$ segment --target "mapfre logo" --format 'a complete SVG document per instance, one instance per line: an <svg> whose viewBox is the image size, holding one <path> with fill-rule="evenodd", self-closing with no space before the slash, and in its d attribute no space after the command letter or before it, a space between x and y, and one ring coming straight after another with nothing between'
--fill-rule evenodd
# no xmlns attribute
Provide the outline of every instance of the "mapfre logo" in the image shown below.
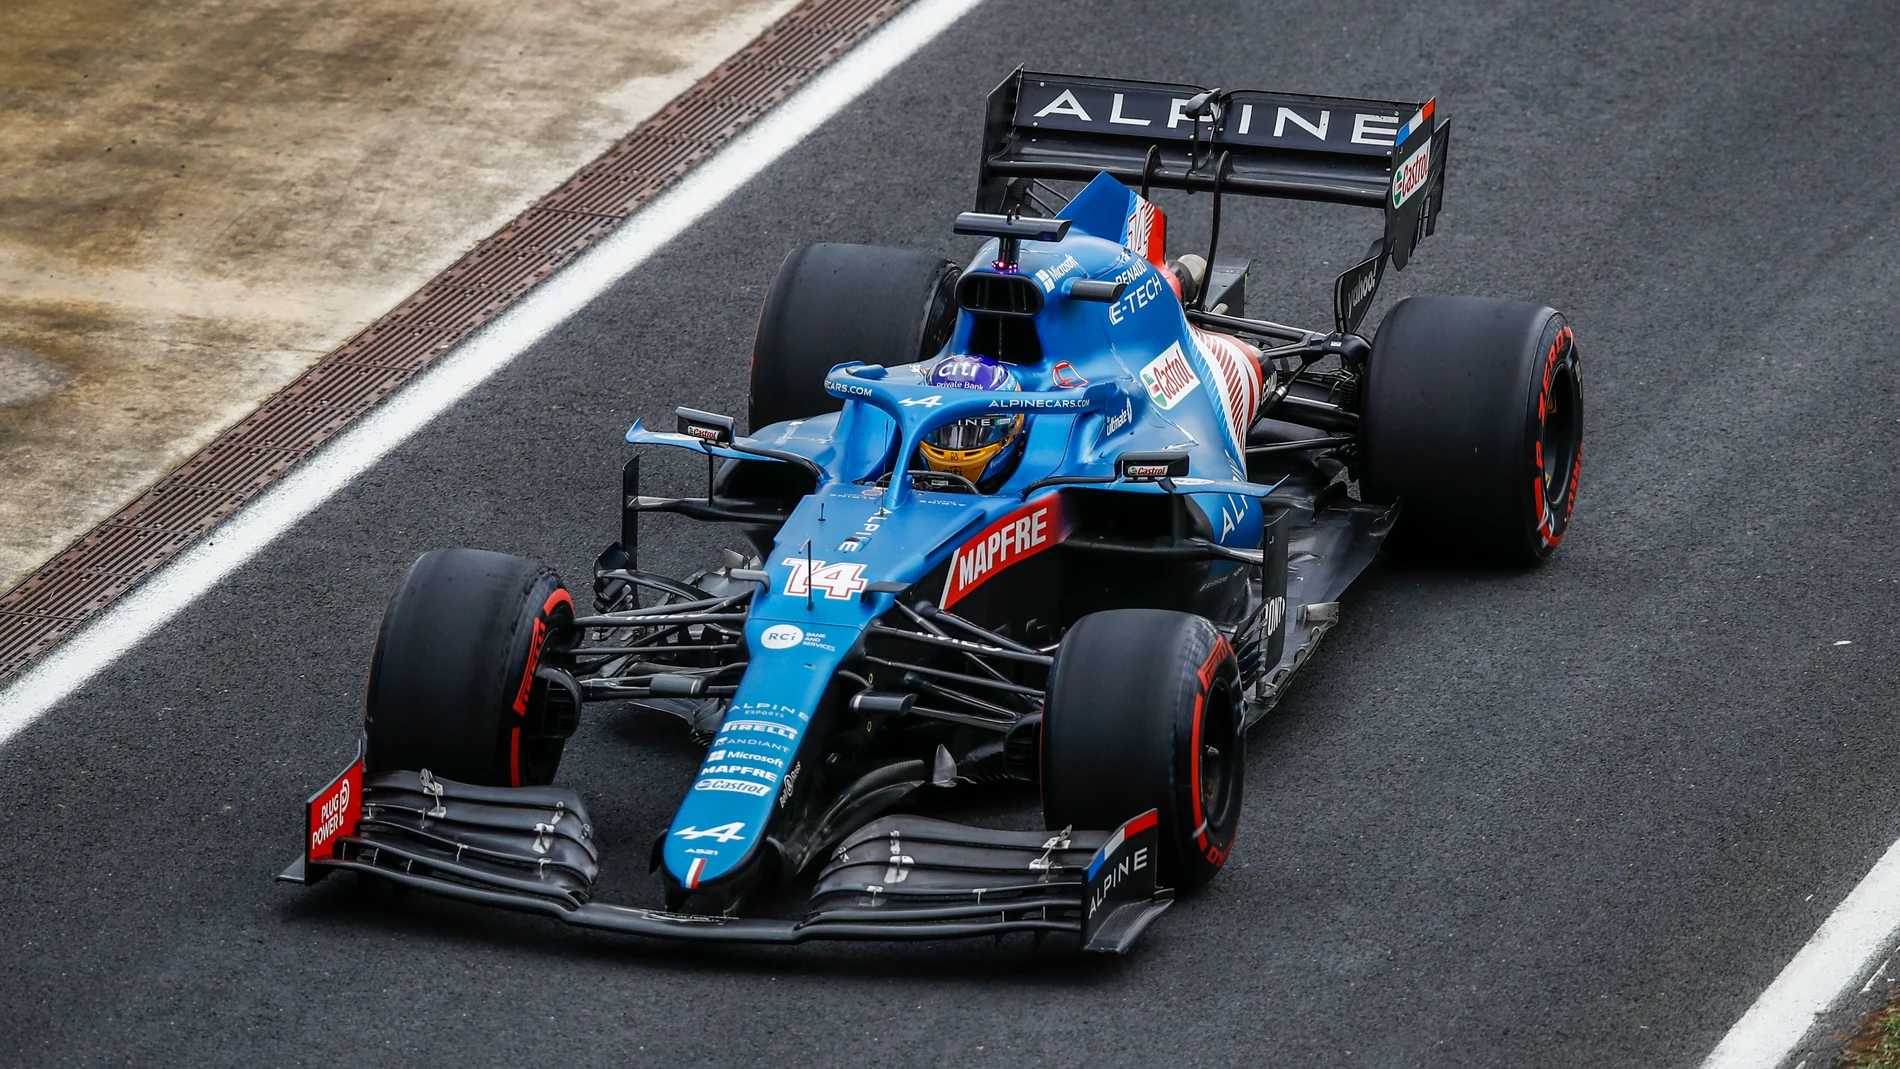
<svg viewBox="0 0 1900 1069"><path fill-rule="evenodd" d="M1180 345L1177 341L1140 371L1140 378L1155 405L1164 410L1170 409L1200 385L1200 381L1185 356Z"/></svg>
<svg viewBox="0 0 1900 1069"><path fill-rule="evenodd" d="M1069 524L1059 497L1052 497L1013 512L985 529L956 550L950 561L942 606L947 609L999 571L1061 542L1069 532Z"/></svg>

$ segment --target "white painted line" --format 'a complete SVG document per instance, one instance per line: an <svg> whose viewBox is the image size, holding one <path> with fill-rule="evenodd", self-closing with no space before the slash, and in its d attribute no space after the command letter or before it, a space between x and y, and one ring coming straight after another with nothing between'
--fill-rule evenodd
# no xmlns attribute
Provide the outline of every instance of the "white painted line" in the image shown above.
<svg viewBox="0 0 1900 1069"><path fill-rule="evenodd" d="M976 6L983 0L917 0L590 249L211 531L206 538L151 575L130 594L104 610L0 691L0 746L12 738L231 574L332 496L717 207Z"/></svg>
<svg viewBox="0 0 1900 1069"><path fill-rule="evenodd" d="M1860 994L1869 993L1885 972L1891 961L1891 956L1883 962L1860 988Z"/></svg>
<svg viewBox="0 0 1900 1069"><path fill-rule="evenodd" d="M1813 1028L1817 1015L1834 1007L1891 947L1900 929L1900 842L1893 844L1701 1064L1703 1069L1779 1069Z"/></svg>

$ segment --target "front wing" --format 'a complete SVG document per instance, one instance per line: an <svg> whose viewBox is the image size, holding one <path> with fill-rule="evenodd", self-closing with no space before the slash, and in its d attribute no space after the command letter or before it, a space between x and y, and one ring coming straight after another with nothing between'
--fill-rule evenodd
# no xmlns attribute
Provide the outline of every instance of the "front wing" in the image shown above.
<svg viewBox="0 0 1900 1069"><path fill-rule="evenodd" d="M561 787L489 788L436 779L425 772L361 773L359 763L310 801L312 827L336 825L338 787L360 794L360 818L336 827L277 878L309 885L333 871L352 871L429 893L553 918L572 925L635 935L714 942L791 944L814 940L909 940L998 935L1017 931L1074 933L1085 950L1125 953L1146 926L1172 903L1172 891L1155 887L1156 818L1152 810L1114 830L1049 833L980 829L917 816L883 816L845 837L819 874L804 915L793 920L697 915L600 903L591 899L599 858L586 808L577 793Z"/></svg>

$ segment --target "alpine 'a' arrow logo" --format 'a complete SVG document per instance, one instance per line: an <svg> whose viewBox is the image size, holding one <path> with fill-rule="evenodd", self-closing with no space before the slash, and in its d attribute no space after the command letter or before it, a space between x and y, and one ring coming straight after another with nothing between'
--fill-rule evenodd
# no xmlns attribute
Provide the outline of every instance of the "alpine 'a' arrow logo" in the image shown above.
<svg viewBox="0 0 1900 1069"><path fill-rule="evenodd" d="M672 833L677 837L692 840L711 838L722 844L744 839L743 830L745 826L743 822L734 822L702 830L692 826Z"/></svg>

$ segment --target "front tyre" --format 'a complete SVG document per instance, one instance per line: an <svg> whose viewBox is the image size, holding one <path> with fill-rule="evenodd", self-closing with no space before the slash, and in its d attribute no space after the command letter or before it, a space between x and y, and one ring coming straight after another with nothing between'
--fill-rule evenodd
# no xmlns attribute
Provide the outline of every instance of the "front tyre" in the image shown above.
<svg viewBox="0 0 1900 1069"><path fill-rule="evenodd" d="M484 786L515 787L551 783L566 741L542 730L548 684L534 675L546 653L571 647L574 636L573 602L554 571L525 558L471 549L445 549L428 552L413 565L385 611L374 650L365 705L368 771L428 769L438 777Z"/></svg>
<svg viewBox="0 0 1900 1069"><path fill-rule="evenodd" d="M1411 298L1397 303L1382 323L1373 346L1362 410L1363 489L1366 500L1402 505L1390 544L1418 558L1490 564L1533 564L1547 559L1560 544L1573 514L1581 466L1583 419L1578 348L1562 314L1536 304L1483 298Z"/></svg>
<svg viewBox="0 0 1900 1069"><path fill-rule="evenodd" d="M1053 667L1041 729L1041 783L1045 825L1050 829L1111 829L1151 808L1158 811L1160 877L1164 883L1186 890L1204 884L1220 870L1232 848L1241 809L1244 775L1243 704L1238 666L1227 640L1203 617L1156 609L1120 609L1085 615L1064 635Z"/></svg>

